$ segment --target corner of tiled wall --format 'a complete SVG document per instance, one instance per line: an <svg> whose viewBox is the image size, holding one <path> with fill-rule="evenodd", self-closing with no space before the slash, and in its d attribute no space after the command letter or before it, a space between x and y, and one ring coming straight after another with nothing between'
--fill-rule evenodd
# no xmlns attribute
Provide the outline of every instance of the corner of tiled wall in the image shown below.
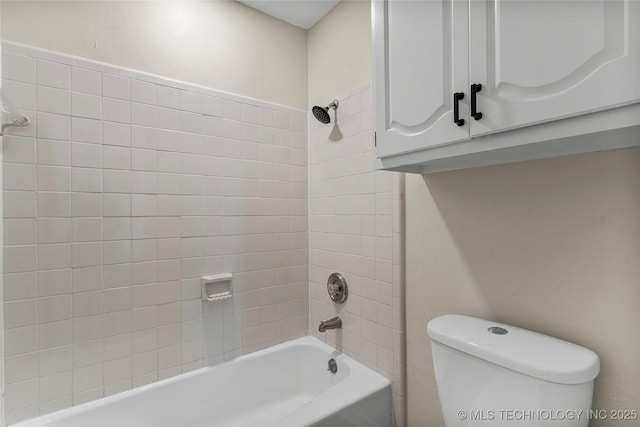
<svg viewBox="0 0 640 427"><path fill-rule="evenodd" d="M168 377L307 334L308 328L307 127L306 112L86 60L8 43L2 43L2 77L5 94L32 120L29 127L8 129L3 143L4 261L5 409L9 424ZM203 303L200 298L200 276L232 271L234 298L221 304Z"/></svg>
<svg viewBox="0 0 640 427"><path fill-rule="evenodd" d="M322 125L309 113L309 208L310 334L334 346L389 379L393 385L397 424L404 427L406 408L405 375L405 348L403 264L403 174L373 170L373 151L372 92L370 85L366 85L338 98L337 121L331 111L332 124ZM337 305L330 300L326 288L327 277L334 271L342 273L346 278L349 288L349 297L344 305ZM343 319L343 328L322 333L318 332L318 323L337 315Z"/></svg>

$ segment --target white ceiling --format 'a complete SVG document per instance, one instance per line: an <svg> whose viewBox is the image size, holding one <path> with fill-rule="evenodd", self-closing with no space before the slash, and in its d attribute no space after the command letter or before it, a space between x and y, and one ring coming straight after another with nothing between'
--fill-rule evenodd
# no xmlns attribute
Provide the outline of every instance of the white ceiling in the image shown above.
<svg viewBox="0 0 640 427"><path fill-rule="evenodd" d="M274 17L304 29L309 29L332 9L341 0L237 0L240 2Z"/></svg>

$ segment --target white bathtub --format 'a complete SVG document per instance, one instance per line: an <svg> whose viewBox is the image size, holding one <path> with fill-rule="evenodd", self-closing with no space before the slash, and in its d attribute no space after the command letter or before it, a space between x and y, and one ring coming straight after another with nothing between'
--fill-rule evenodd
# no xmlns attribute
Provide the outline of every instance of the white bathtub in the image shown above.
<svg viewBox="0 0 640 427"><path fill-rule="evenodd" d="M17 424L16 427L129 427L155 427L236 426L240 427L267 426L287 427L300 426L328 426L387 427L395 425L394 421L391 386L388 380L312 337L306 337L288 342L211 367L205 368L122 393ZM338 370L335 375L327 370L329 358L336 358Z"/></svg>

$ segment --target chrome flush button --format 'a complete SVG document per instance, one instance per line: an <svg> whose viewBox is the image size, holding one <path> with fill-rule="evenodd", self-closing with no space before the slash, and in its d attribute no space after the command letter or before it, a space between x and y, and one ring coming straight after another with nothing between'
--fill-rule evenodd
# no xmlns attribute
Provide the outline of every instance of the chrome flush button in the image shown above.
<svg viewBox="0 0 640 427"><path fill-rule="evenodd" d="M495 326L488 328L488 331L494 334L500 335L504 335L508 333L508 330L505 329L501 327Z"/></svg>

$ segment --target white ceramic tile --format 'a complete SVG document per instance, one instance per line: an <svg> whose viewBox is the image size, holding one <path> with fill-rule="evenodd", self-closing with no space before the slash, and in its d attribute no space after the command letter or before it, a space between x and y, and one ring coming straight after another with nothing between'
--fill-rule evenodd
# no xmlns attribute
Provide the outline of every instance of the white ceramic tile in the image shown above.
<svg viewBox="0 0 640 427"><path fill-rule="evenodd" d="M231 120L240 121L242 116L241 111L241 103L235 101L227 100L223 100L223 118Z"/></svg>
<svg viewBox="0 0 640 427"><path fill-rule="evenodd" d="M104 121L103 124L103 131L102 142L106 145L125 146L127 147L131 145L131 132L130 125L121 123L109 122Z"/></svg>
<svg viewBox="0 0 640 427"><path fill-rule="evenodd" d="M115 98L123 100L130 100L130 79L108 74L104 74L102 80L102 95L105 97Z"/></svg>
<svg viewBox="0 0 640 427"><path fill-rule="evenodd" d="M202 94L192 91L181 90L180 94L181 98L181 110L186 111L197 113L202 113Z"/></svg>
<svg viewBox="0 0 640 427"><path fill-rule="evenodd" d="M119 311L126 310L131 308L131 287L125 287L123 288L105 289L103 292L103 311L107 313Z"/></svg>
<svg viewBox="0 0 640 427"><path fill-rule="evenodd" d="M39 192L37 195L37 211L38 217L66 217L70 216L71 210L70 197L69 193L49 193Z"/></svg>
<svg viewBox="0 0 640 427"><path fill-rule="evenodd" d="M103 193L129 193L131 190L131 172L127 170L116 170L102 169Z"/></svg>
<svg viewBox="0 0 640 427"><path fill-rule="evenodd" d="M118 99L106 98L102 98L102 109L103 119L106 121L118 122L123 123L130 123L130 102Z"/></svg>
<svg viewBox="0 0 640 427"><path fill-rule="evenodd" d="M153 239L157 237L158 231L159 218L153 217L137 217L132 219L132 239Z"/></svg>
<svg viewBox="0 0 640 427"><path fill-rule="evenodd" d="M131 166L131 150L127 147L103 145L102 150L102 167L105 169L114 169L129 170Z"/></svg>
<svg viewBox="0 0 640 427"><path fill-rule="evenodd" d="M158 232L158 236L156 237L163 238L180 237L180 218L176 217L157 217Z"/></svg>
<svg viewBox="0 0 640 427"><path fill-rule="evenodd" d="M7 328L5 323L4 339L5 341L5 356L11 356L37 351L37 326L33 325L15 328Z"/></svg>
<svg viewBox="0 0 640 427"><path fill-rule="evenodd" d="M71 320L64 320L60 321L40 324L38 326L38 350L44 350L71 344L72 340L72 324Z"/></svg>
<svg viewBox="0 0 640 427"><path fill-rule="evenodd" d="M116 240L131 239L131 218L121 218L115 217L113 218L103 218L103 236L104 240Z"/></svg>
<svg viewBox="0 0 640 427"><path fill-rule="evenodd" d="M122 311L105 313L103 317L104 317L104 325L103 325L105 337L117 335L131 332L132 328L132 315L131 310L124 310Z"/></svg>
<svg viewBox="0 0 640 427"><path fill-rule="evenodd" d="M34 379L30 380L7 385L5 389L5 410L10 412L19 409L24 408L37 403L37 380ZM36 413L32 415L37 415L37 411Z"/></svg>
<svg viewBox="0 0 640 427"><path fill-rule="evenodd" d="M71 220L68 218L41 218L37 220L37 239L39 244L63 243L67 243L71 241Z"/></svg>
<svg viewBox="0 0 640 427"><path fill-rule="evenodd" d="M101 97L77 92L71 92L71 109L73 117L80 117L100 120L102 117L102 108Z"/></svg>
<svg viewBox="0 0 640 427"><path fill-rule="evenodd" d="M135 171L142 171L155 172L157 168L157 163L156 150L135 149L131 149L131 169Z"/></svg>
<svg viewBox="0 0 640 427"><path fill-rule="evenodd" d="M178 132L164 129L157 130L157 149L164 151L172 151L176 152L180 151L179 146L179 141L182 135Z"/></svg>
<svg viewBox="0 0 640 427"><path fill-rule="evenodd" d="M95 95L102 95L101 74L98 72L77 67L71 67L71 90L75 92L80 92Z"/></svg>
<svg viewBox="0 0 640 427"><path fill-rule="evenodd" d="M198 258L194 258L189 260L160 260L157 262L158 278L158 282L167 282L177 280L181 278L181 272L182 276L191 277L201 276L203 273L202 268L195 267L202 264L201 259Z"/></svg>
<svg viewBox="0 0 640 427"><path fill-rule="evenodd" d="M41 375L38 384L38 396L39 402L47 402L46 404L40 406L41 411L51 411L62 406L63 408L66 404L54 403L52 402L67 396L69 401L72 394L72 374L71 370L69 370L46 376Z"/></svg>
<svg viewBox="0 0 640 427"><path fill-rule="evenodd" d="M38 298L38 322L43 323L63 320L71 318L71 295L59 295L61 296L44 297Z"/></svg>
<svg viewBox="0 0 640 427"><path fill-rule="evenodd" d="M2 77L5 79L15 80L34 84L36 71L34 59L23 55L15 55L6 52L6 48L3 48L2 59Z"/></svg>
<svg viewBox="0 0 640 427"><path fill-rule="evenodd" d="M184 132L194 133L199 134L203 133L204 129L204 118L201 114L182 111L180 114L180 130Z"/></svg>
<svg viewBox="0 0 640 427"><path fill-rule="evenodd" d="M72 218L72 236L73 242L83 242L102 241L102 218Z"/></svg>
<svg viewBox="0 0 640 427"><path fill-rule="evenodd" d="M57 63L43 60L36 60L36 81L38 85L48 86L68 90L70 87L70 67L67 65Z"/></svg>
<svg viewBox="0 0 640 427"><path fill-rule="evenodd" d="M44 86L37 86L36 96L37 110L43 112L53 113L66 115L70 115L70 95L68 91Z"/></svg>
<svg viewBox="0 0 640 427"><path fill-rule="evenodd" d="M5 161L28 166L4 166L6 184L4 214L14 233L5 233L6 242L25 246L9 246L4 262L15 260L5 281L7 302L28 301L39 295L43 303L35 307L47 323L6 329L7 355L36 351L37 335L44 336L40 343L42 365L41 410L48 410L97 397L202 366L205 353L200 320L204 315L199 298L199 277L206 272L231 270L239 274L238 286L242 286L242 269L257 269L247 298L238 295L239 309L254 308L246 312L244 332L237 328L232 310L224 332L220 321L219 341L211 341L208 354L233 356L291 336L278 333L274 321L293 331L305 330L308 294L303 284L306 279L306 139L300 111L266 108L230 94L223 103L216 92L164 80L156 87L155 77L80 59L43 52L41 78L47 74L63 76L69 70L71 93L58 90L56 80L44 78L36 101L35 85L14 82L14 90L25 94L20 101L39 105L44 114L34 117L39 136L36 168L36 139L30 139L32 149L10 152L11 137L5 139ZM262 310L257 287L278 285L278 299L264 299L271 308ZM375 287L377 300L388 301L386 288ZM260 256L242 257L242 251L273 251ZM57 375L64 386L58 391L49 386ZM38 221L34 220L37 188L47 191L38 194ZM34 375L26 363L23 381ZM224 194L228 200L226 213L237 216L225 218ZM71 98L71 116L63 100ZM222 135L237 144L224 145ZM35 182L23 179L34 171ZM357 203L351 200L348 209L356 209ZM66 391L71 377L72 393ZM376 234L374 218L371 233ZM33 272L37 268L54 269Z"/></svg>
<svg viewBox="0 0 640 427"><path fill-rule="evenodd" d="M134 262L155 261L157 258L157 243L156 239L139 239L132 241L132 261Z"/></svg>
<svg viewBox="0 0 640 427"><path fill-rule="evenodd" d="M132 336L129 332L124 334L116 335L104 339L103 346L103 361L111 361L132 355Z"/></svg>
<svg viewBox="0 0 640 427"><path fill-rule="evenodd" d="M38 138L52 139L65 140L69 140L71 135L71 126L70 119L68 116L46 113L38 113L37 116L36 130Z"/></svg>
<svg viewBox="0 0 640 427"><path fill-rule="evenodd" d="M131 123L137 125L155 127L156 125L156 109L153 105L149 105L141 103L131 102Z"/></svg>
<svg viewBox="0 0 640 427"><path fill-rule="evenodd" d="M104 365L104 379L105 385L114 384L128 379L129 383L128 388L126 386L122 389L114 390L114 392L119 392L131 388L130 383L132 374L131 369L132 363L130 357L126 357L124 358L118 359L107 362ZM109 394L106 388L105 389L105 394Z"/></svg>
<svg viewBox="0 0 640 427"><path fill-rule="evenodd" d="M73 345L73 351L72 355L73 359L73 368L76 369L100 363L103 361L103 339L100 340L86 341Z"/></svg>
<svg viewBox="0 0 640 427"><path fill-rule="evenodd" d="M36 300L34 299L27 299L29 300L9 301L4 303L4 320L5 328L9 329L12 328L17 328L36 324L37 309Z"/></svg>
<svg viewBox="0 0 640 427"><path fill-rule="evenodd" d="M100 169L92 168L72 168L71 173L71 190L75 192L95 192L97 193L102 191L102 172Z"/></svg>
<svg viewBox="0 0 640 427"><path fill-rule="evenodd" d="M174 195L181 194L181 175L177 173L156 173L157 187L162 190L159 193L164 196L165 195ZM162 161L166 161L168 158L164 154L160 153L158 154Z"/></svg>
<svg viewBox="0 0 640 427"><path fill-rule="evenodd" d="M275 127L279 129L283 129L287 130L290 129L290 115L284 112L278 111L276 111L275 118Z"/></svg>
<svg viewBox="0 0 640 427"><path fill-rule="evenodd" d="M144 81L133 79L130 84L131 96L131 101L154 105L156 104L156 86L152 83Z"/></svg>
<svg viewBox="0 0 640 427"><path fill-rule="evenodd" d="M158 107L156 110L156 117L158 128L163 129L176 130L176 131L181 129L180 111L178 110L168 108Z"/></svg>
<svg viewBox="0 0 640 427"><path fill-rule="evenodd" d="M79 368L73 370L73 389L74 393L90 390L103 385L103 367L102 363Z"/></svg>
<svg viewBox="0 0 640 427"><path fill-rule="evenodd" d="M78 117L72 117L71 126L72 130L71 137L72 140L78 142L86 142L98 144L102 143L102 123L100 120L80 118Z"/></svg>
<svg viewBox="0 0 640 427"><path fill-rule="evenodd" d="M146 307L134 309L132 315L133 323L133 327L134 331L138 331L152 328L156 328L158 325L158 307L155 305Z"/></svg>
<svg viewBox="0 0 640 427"><path fill-rule="evenodd" d="M25 110L36 110L36 86L30 84L9 80L3 80L3 84L2 89L5 94L18 109Z"/></svg>
<svg viewBox="0 0 640 427"><path fill-rule="evenodd" d="M131 196L128 194L103 194L102 198L103 210L102 215L106 217L129 217L131 214Z"/></svg>
<svg viewBox="0 0 640 427"><path fill-rule="evenodd" d="M5 162L13 163L36 164L36 142L35 138L28 137L12 136L6 135L3 140L3 157Z"/></svg>
<svg viewBox="0 0 640 427"><path fill-rule="evenodd" d="M101 315L78 317L73 317L72 324L73 332L72 337L73 343L80 343L94 341L100 338L100 345L102 345L103 316ZM74 366L85 366L92 363L80 363L74 359Z"/></svg>
<svg viewBox="0 0 640 427"><path fill-rule="evenodd" d="M132 350L134 355L140 353L148 351L157 349L158 345L158 331L157 327L152 329L148 329L136 331L132 332Z"/></svg>
<svg viewBox="0 0 640 427"><path fill-rule="evenodd" d="M157 130L154 128L131 125L131 146L141 148L155 149L157 145Z"/></svg>
<svg viewBox="0 0 640 427"><path fill-rule="evenodd" d="M222 122L222 136L226 138L235 139L242 139L242 122L224 119Z"/></svg>
<svg viewBox="0 0 640 427"><path fill-rule="evenodd" d="M241 138L245 141L247 141L260 142L259 127L260 126L248 123L243 123L241 127Z"/></svg>
<svg viewBox="0 0 640 427"><path fill-rule="evenodd" d="M104 273L103 280L104 288L111 288L127 286L131 285L132 268L130 263L123 263L125 264L109 265L104 265Z"/></svg>
<svg viewBox="0 0 640 427"><path fill-rule="evenodd" d="M223 135L223 119L218 117L208 116L203 116L203 125L202 132L207 135L212 136L216 136L218 137Z"/></svg>
<svg viewBox="0 0 640 427"><path fill-rule="evenodd" d="M181 159L182 155L170 152L158 151L157 154L157 172L174 173L179 173L182 171L181 164Z"/></svg>
<svg viewBox="0 0 640 427"><path fill-rule="evenodd" d="M256 106L248 104L242 104L241 109L241 121L259 125L260 121L260 108Z"/></svg>
<svg viewBox="0 0 640 427"><path fill-rule="evenodd" d="M96 217L100 216L102 208L101 202L101 197L99 193L71 193L71 215L75 217Z"/></svg>
<svg viewBox="0 0 640 427"><path fill-rule="evenodd" d="M222 100L219 98L207 95L203 95L202 100L202 113L206 115L220 117L222 116Z"/></svg>
<svg viewBox="0 0 640 427"><path fill-rule="evenodd" d="M36 189L36 169L33 165L17 164L12 164L8 163L4 165L3 176L3 186L4 190L19 190L32 191Z"/></svg>
<svg viewBox="0 0 640 427"><path fill-rule="evenodd" d="M159 369L165 369L171 367L180 365L182 363L181 354L181 347L182 346L178 345L171 346L162 348L158 351L158 365Z"/></svg>
<svg viewBox="0 0 640 427"><path fill-rule="evenodd" d="M93 242L89 243L72 243L72 265L74 268L100 265L102 264L102 244L97 242Z"/></svg>
<svg viewBox="0 0 640 427"><path fill-rule="evenodd" d="M73 142L71 145L71 165L77 167L102 168L102 146L95 144Z"/></svg>
<svg viewBox="0 0 640 427"><path fill-rule="evenodd" d="M181 167L180 171L182 174L197 175L204 173L205 160L204 156L189 154L182 154L180 157L181 164L180 167Z"/></svg>
<svg viewBox="0 0 640 427"><path fill-rule="evenodd" d="M170 87L161 85L157 85L157 105L159 106L177 109L181 108L180 90L175 88Z"/></svg>
<svg viewBox="0 0 640 427"><path fill-rule="evenodd" d="M71 184L71 169L67 167L43 166L39 166L37 170L38 183L37 187L38 191L69 191Z"/></svg>
<svg viewBox="0 0 640 427"><path fill-rule="evenodd" d="M135 171L131 173L132 181L132 185L131 192L139 194L157 194L157 183L156 174L152 172L141 172ZM139 166L137 161L133 155L133 149L132 152L132 169L136 170ZM155 163L155 152L152 153L153 160ZM138 150L141 151L152 151L150 150ZM145 159L145 164L149 160Z"/></svg>
<svg viewBox="0 0 640 427"><path fill-rule="evenodd" d="M37 287L37 281L35 272L7 274L4 277L4 301L22 300L36 297Z"/></svg>
<svg viewBox="0 0 640 427"><path fill-rule="evenodd" d="M129 263L132 261L131 250L131 241L127 240L119 240L115 241L105 241L103 244L103 265Z"/></svg>
<svg viewBox="0 0 640 427"><path fill-rule="evenodd" d="M137 194L132 194L132 216L140 216L144 217L155 216L157 213L157 204L155 195Z"/></svg>
<svg viewBox="0 0 640 427"><path fill-rule="evenodd" d="M32 379L38 377L38 357L37 353L29 353L5 358L5 384L11 384Z"/></svg>
<svg viewBox="0 0 640 427"><path fill-rule="evenodd" d="M132 362L133 375L137 376L157 371L158 367L157 362L157 351L151 351L147 352L141 353L134 355Z"/></svg>

